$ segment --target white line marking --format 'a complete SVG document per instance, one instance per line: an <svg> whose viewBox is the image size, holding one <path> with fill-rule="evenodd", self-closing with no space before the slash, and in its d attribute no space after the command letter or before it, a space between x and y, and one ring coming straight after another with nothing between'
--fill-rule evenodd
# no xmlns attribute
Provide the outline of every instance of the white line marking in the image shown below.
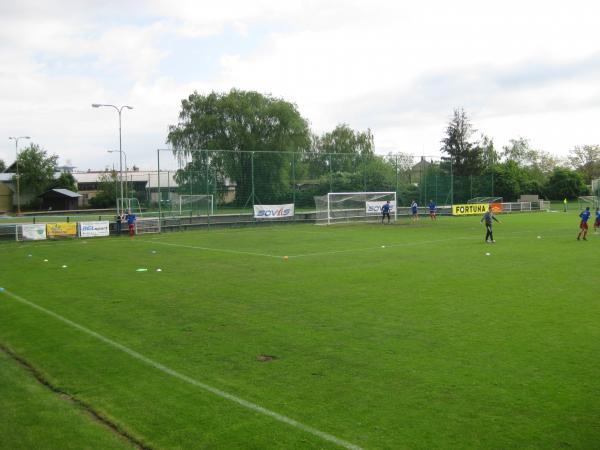
<svg viewBox="0 0 600 450"><path fill-rule="evenodd" d="M141 241L142 242L150 244L157 244L171 246L209 251L229 253L256 256L275 258L282 258L282 256L266 254L254 252L242 251L227 249L223 249L206 247L172 243L162 242L156 239L155 240Z"/></svg>
<svg viewBox="0 0 600 450"><path fill-rule="evenodd" d="M3 292L12 298L20 302L46 314L91 336L92 336L109 345L120 350L136 359L145 363L157 369L162 372L180 380L209 392L217 396L238 404L248 409L267 416L342 447L351 450L363 450L358 446L295 420L286 416L275 412L256 404L196 380L172 369L145 356L123 345L72 321L54 312L25 299L11 292L4 290Z"/></svg>

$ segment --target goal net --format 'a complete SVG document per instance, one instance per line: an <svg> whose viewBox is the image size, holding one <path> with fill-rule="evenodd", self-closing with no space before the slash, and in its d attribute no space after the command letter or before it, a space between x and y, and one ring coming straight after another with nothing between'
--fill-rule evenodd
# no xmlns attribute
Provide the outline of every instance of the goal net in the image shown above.
<svg viewBox="0 0 600 450"><path fill-rule="evenodd" d="M214 215L213 195L179 195L179 215L206 216L210 216Z"/></svg>
<svg viewBox="0 0 600 450"><path fill-rule="evenodd" d="M142 213L140 204L137 198L118 198L117 201L119 209L124 215L129 211L137 215L141 215Z"/></svg>
<svg viewBox="0 0 600 450"><path fill-rule="evenodd" d="M390 216L392 220L397 220L396 192L342 192L338 193L329 193L326 195L313 197L315 198L317 224L328 224L342 222L359 221L378 220L381 216L381 208L388 200L390 203Z"/></svg>
<svg viewBox="0 0 600 450"><path fill-rule="evenodd" d="M590 207L590 209L598 208L599 204L599 197L595 196L580 196L579 198L578 196L578 201L579 209L581 210L587 208L585 207Z"/></svg>
<svg viewBox="0 0 600 450"><path fill-rule="evenodd" d="M156 217L157 218L138 218L135 223L135 228L136 234L160 233L161 230L160 225L160 219Z"/></svg>

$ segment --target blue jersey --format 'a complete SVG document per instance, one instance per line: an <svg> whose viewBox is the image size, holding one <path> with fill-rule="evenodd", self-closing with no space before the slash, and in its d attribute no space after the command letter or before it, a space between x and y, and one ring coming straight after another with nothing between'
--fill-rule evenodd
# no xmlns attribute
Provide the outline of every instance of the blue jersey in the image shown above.
<svg viewBox="0 0 600 450"><path fill-rule="evenodd" d="M418 207L417 203L415 202L414 201L411 205L411 208L413 213L417 213Z"/></svg>
<svg viewBox="0 0 600 450"><path fill-rule="evenodd" d="M436 208L436 206L435 202L431 202L429 205L429 208L430 212L435 212Z"/></svg>
<svg viewBox="0 0 600 450"><path fill-rule="evenodd" d="M381 209L383 214L385 214L389 213L391 204L387 203L383 205Z"/></svg>
<svg viewBox="0 0 600 450"><path fill-rule="evenodd" d="M128 214L127 217L127 221L128 225L131 225L135 224L136 218L137 217L133 214Z"/></svg>
<svg viewBox="0 0 600 450"><path fill-rule="evenodd" d="M596 211L596 221L599 221L600 223L600 211Z"/></svg>
<svg viewBox="0 0 600 450"><path fill-rule="evenodd" d="M583 211L580 215L581 221L583 223L587 223L588 219L589 219L591 214L589 210L585 210L587 211Z"/></svg>

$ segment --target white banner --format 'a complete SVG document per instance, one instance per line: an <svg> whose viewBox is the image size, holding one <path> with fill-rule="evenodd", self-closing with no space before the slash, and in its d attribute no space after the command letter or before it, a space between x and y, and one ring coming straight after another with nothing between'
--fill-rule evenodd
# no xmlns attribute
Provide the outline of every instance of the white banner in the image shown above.
<svg viewBox="0 0 600 450"><path fill-rule="evenodd" d="M387 201L367 201L366 204L366 213L369 214L378 214L378 215L382 214L382 210L381 209L383 205L387 203ZM395 210L396 206L396 205L394 201L390 201L390 211L389 209L390 214L393 214Z"/></svg>
<svg viewBox="0 0 600 450"><path fill-rule="evenodd" d="M47 238L46 231L46 224L25 224L21 226L21 235L22 235L21 239L26 240L44 240Z"/></svg>
<svg viewBox="0 0 600 450"><path fill-rule="evenodd" d="M79 237L94 237L109 236L109 221L91 221L89 222L79 222Z"/></svg>
<svg viewBox="0 0 600 450"><path fill-rule="evenodd" d="M283 205L254 205L254 217L258 219L285 218L294 216L294 204L285 204Z"/></svg>

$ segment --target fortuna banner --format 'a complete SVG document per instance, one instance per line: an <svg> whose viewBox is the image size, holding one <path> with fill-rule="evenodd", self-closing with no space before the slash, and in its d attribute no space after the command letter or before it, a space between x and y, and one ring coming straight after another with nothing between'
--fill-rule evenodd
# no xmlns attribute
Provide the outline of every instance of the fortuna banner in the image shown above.
<svg viewBox="0 0 600 450"><path fill-rule="evenodd" d="M109 236L109 221L90 221L88 222L79 222L79 237L98 237Z"/></svg>
<svg viewBox="0 0 600 450"><path fill-rule="evenodd" d="M267 219L288 218L294 216L294 204L285 204L281 205L254 205L254 217L258 219Z"/></svg>
<svg viewBox="0 0 600 450"><path fill-rule="evenodd" d="M22 240L44 240L47 238L46 233L46 224L25 224L20 226L21 230Z"/></svg>
<svg viewBox="0 0 600 450"><path fill-rule="evenodd" d="M366 213L369 214L377 214L377 215L382 213L381 209L383 205L387 203L387 201L367 201L366 204ZM390 201L390 211L389 209L390 214L393 214L396 208L396 205L394 201Z"/></svg>
<svg viewBox="0 0 600 450"><path fill-rule="evenodd" d="M452 215L468 215L483 214L489 210L489 204L464 204L452 205Z"/></svg>

